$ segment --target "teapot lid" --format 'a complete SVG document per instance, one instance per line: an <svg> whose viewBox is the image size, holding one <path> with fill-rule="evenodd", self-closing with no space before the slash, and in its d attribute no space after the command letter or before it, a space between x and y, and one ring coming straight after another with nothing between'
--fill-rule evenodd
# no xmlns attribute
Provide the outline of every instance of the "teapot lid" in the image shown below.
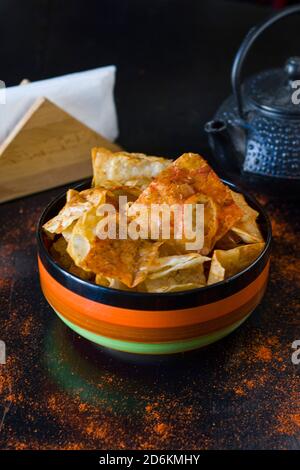
<svg viewBox="0 0 300 470"><path fill-rule="evenodd" d="M249 79L246 88L247 97L252 101L255 106L269 113L276 114L281 114L287 117L300 117L300 92L295 93L300 87L300 57L292 57L287 60L284 68L267 70ZM294 83L299 79L299 82Z"/></svg>

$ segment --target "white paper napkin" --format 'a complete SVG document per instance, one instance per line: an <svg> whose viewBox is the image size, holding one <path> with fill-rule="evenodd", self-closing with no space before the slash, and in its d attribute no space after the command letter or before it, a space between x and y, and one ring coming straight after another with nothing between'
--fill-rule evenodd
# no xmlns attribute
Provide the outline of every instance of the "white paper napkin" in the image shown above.
<svg viewBox="0 0 300 470"><path fill-rule="evenodd" d="M37 98L46 97L67 112L92 129L111 141L115 140L118 135L118 128L116 111L113 94L115 80L116 66L108 66L82 72L75 73L36 82L31 82L27 84L6 88L6 103L0 105L0 144L4 141L11 131Z"/></svg>

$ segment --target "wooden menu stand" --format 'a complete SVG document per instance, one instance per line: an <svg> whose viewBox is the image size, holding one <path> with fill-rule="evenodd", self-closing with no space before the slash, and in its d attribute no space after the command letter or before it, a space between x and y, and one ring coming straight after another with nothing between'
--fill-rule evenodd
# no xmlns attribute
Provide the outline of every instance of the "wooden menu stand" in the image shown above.
<svg viewBox="0 0 300 470"><path fill-rule="evenodd" d="M26 113L0 147L0 202L11 200L18 197L27 195L58 186L90 176L92 172L90 151L93 146L102 146L114 151L120 150L119 146L109 141L99 134L92 130L46 98L39 98Z"/></svg>

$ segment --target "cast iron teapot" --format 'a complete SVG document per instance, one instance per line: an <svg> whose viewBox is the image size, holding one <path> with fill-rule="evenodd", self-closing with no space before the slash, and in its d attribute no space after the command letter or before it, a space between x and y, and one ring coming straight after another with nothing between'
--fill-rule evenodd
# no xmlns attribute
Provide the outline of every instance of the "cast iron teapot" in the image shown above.
<svg viewBox="0 0 300 470"><path fill-rule="evenodd" d="M300 4L286 9L272 16L262 24L251 29L241 45L234 60L231 77L232 81L233 95L224 102L217 112L213 121L208 122L205 127L214 156L215 165L222 172L228 175L233 179L242 181L275 192L281 189L290 194L299 195L300 185L300 57L292 57L288 59L284 67L264 71L252 77L242 86L240 78L242 66L251 46L264 30L282 18L295 13L300 13Z"/></svg>

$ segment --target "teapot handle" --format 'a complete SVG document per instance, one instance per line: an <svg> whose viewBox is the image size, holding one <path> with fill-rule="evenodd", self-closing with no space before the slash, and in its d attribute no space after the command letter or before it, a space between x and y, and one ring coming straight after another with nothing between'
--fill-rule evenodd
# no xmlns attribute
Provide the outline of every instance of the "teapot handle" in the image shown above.
<svg viewBox="0 0 300 470"><path fill-rule="evenodd" d="M233 65L231 75L231 79L233 91L235 98L237 103L238 113L241 119L244 119L243 100L241 88L241 72L242 66L247 55L251 47L258 37L268 28L283 18L291 15L296 13L300 13L300 5L294 5L296 6L289 7L278 13L274 14L261 24L250 29L248 33L244 39L236 55Z"/></svg>

